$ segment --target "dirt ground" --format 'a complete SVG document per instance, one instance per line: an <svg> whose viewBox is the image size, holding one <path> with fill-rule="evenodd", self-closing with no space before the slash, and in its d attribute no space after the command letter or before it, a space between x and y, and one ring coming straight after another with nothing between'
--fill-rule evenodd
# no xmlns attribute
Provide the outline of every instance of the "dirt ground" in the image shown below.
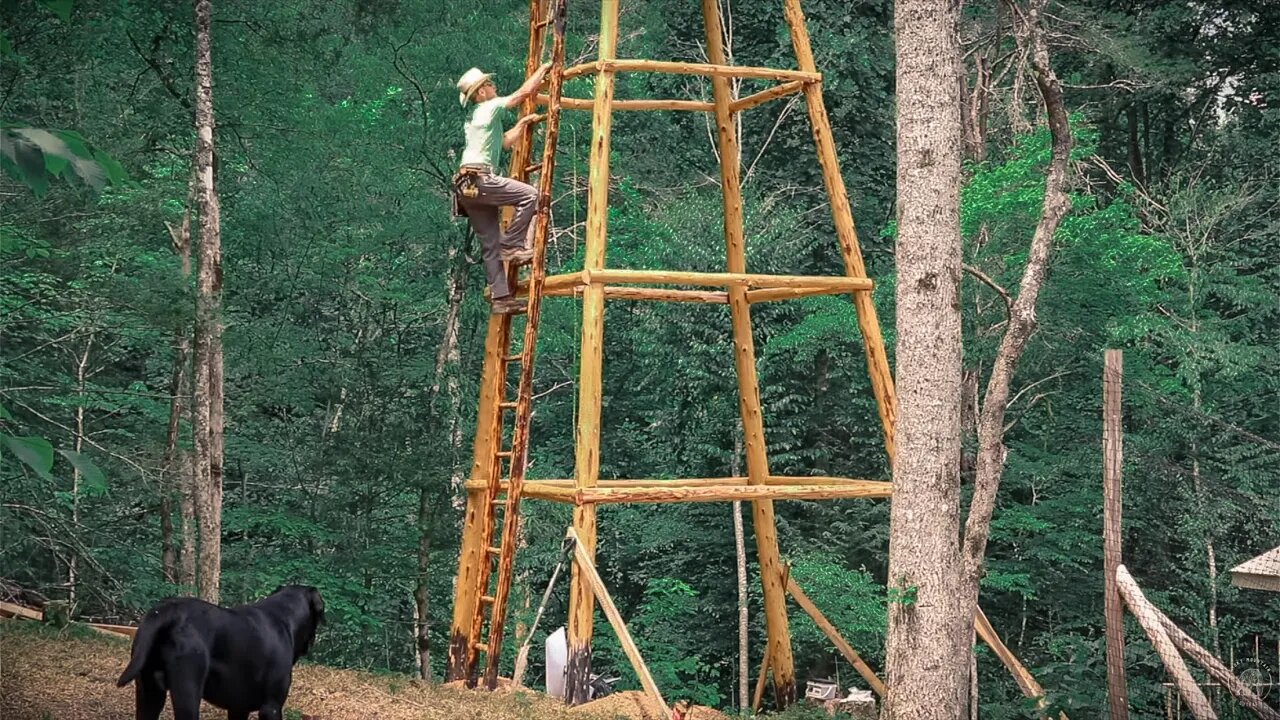
<svg viewBox="0 0 1280 720"><path fill-rule="evenodd" d="M0 717L4 720L130 720L133 716L133 687L117 688L115 682L128 660L129 640L75 632L61 633L18 626L19 621L0 621ZM401 676L385 676L304 664L297 667L285 717L299 719L302 713L323 720L584 720L581 710L570 713L560 702L533 692L492 693L426 685ZM584 716L611 720L616 717L642 717L628 713L600 714L590 713ZM226 714L206 705L202 718L224 719ZM173 719L168 707L162 717Z"/></svg>

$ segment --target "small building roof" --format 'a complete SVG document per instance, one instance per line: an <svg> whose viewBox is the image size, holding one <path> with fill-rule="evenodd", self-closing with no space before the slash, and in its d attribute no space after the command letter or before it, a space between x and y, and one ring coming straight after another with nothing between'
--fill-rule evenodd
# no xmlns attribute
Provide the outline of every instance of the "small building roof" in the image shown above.
<svg viewBox="0 0 1280 720"><path fill-rule="evenodd" d="M1239 587L1280 592L1280 546L1230 569L1232 583Z"/></svg>

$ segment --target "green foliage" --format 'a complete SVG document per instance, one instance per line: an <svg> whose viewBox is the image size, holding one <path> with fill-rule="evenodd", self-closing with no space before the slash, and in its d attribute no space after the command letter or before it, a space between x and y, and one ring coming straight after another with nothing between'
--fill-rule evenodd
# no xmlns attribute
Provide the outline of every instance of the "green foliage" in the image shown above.
<svg viewBox="0 0 1280 720"><path fill-rule="evenodd" d="M452 80L475 63L495 72L504 91L520 81L528 3L505 0L479 5L382 2L244 4L215 25L214 74L225 277L227 460L224 488L224 599L238 603L295 580L320 586L329 610L316 661L398 671L412 668L419 497L427 497L429 639L436 677L443 671L460 521L454 476L466 477L487 314L476 244L448 214L447 191L463 122ZM1274 10L1223 6L1212 19L1189 6L1075 0L1055 5L1053 19L1095 29L1088 52L1054 44L1054 59L1076 109L1070 212L1061 226L1033 337L1014 380L1006 472L993 525L981 600L993 623L1071 717L1095 715L1102 699L1099 380L1102 348L1126 350L1127 564L1176 620L1208 640L1209 597L1217 590L1218 639L1224 649L1269 637L1280 618L1276 602L1230 587L1221 570L1272 545L1280 523L1275 443L1280 279L1276 171L1269 158L1280 132L1274 109L1259 101L1280 89L1266 40L1277 26ZM174 476L163 467L175 333L190 329L194 295L167 230L184 222L191 167L190 8L151 0L102 6L58 1L6 11L0 36L0 86L7 88L0 151L0 518L4 578L65 599L69 562L78 562L77 614L126 620L177 589L161 576L160 507ZM710 477L744 473L729 315L725 306L611 302L606 312L602 477ZM665 692L715 704L735 696L737 599L731 508L699 504L600 508L599 567ZM751 307L771 473L889 478L855 314L847 297L823 297ZM618 113L612 136L609 265L714 271L725 266L722 207L706 116L696 113ZM894 346L892 2L803 2L890 355ZM748 268L754 273L843 274L803 107L781 100L742 114ZM779 537L798 582L859 650L878 668L888 605L916 603L915 589L887 583L887 502L778 502ZM971 164L961 198L966 261L1015 294L1043 197L1048 133L1013 131L1018 108L996 92L984 161ZM573 299L548 299L539 338L532 476L572 477L581 313ZM590 113L567 113L561 137L551 272L581 268ZM653 0L626 5L619 55L701 61L698 4ZM526 622L548 580L569 515L563 507L528 502L513 607ZM793 67L790 40L773 4L733 3L734 58L741 64ZM985 380L1006 318L1003 300L969 276L962 290L966 367ZM1005 672L985 653L979 660L985 719L1028 717L1030 710ZM709 97L710 85L698 77L620 74L619 97ZM825 675L842 662L805 616L791 612L798 668ZM1130 665L1135 713L1161 713L1159 661L1134 641ZM449 304L446 279L462 266L458 362L435 367ZM570 9L570 56L590 53L598 20L590 3ZM603 619L597 620L596 671L632 677ZM764 637L759 579L749 563L750 666L757 668ZM538 632L564 624L563 587ZM970 21L991 21L987 6L967 4ZM78 410L86 425L81 455L74 453ZM571 94L588 98L592 82L572 81ZM1220 575L1207 577L1210 541ZM1130 181L1099 171L1095 155ZM530 680L542 671L536 643Z"/></svg>

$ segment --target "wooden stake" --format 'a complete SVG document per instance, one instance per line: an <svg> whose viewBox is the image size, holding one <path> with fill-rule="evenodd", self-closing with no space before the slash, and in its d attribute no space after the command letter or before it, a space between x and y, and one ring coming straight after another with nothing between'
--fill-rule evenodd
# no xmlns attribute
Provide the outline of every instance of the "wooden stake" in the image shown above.
<svg viewBox="0 0 1280 720"><path fill-rule="evenodd" d="M592 556L578 540L576 533L571 527L567 534L573 543L577 572L586 578L606 617L614 628L621 645L637 674L645 691L661 710L666 720L671 720L671 713L642 657L621 616L593 564Z"/></svg>
<svg viewBox="0 0 1280 720"><path fill-rule="evenodd" d="M758 500L753 503L753 517L762 579L769 653L773 670L775 694L779 708L785 708L795 700L796 691L791 643L787 617L783 570L779 552L772 500ZM724 232L729 274L747 278L740 179L740 156L735 122L729 105L732 100L728 77L762 77L740 73L751 68L732 68L736 73L712 74L724 212ZM742 422L745 440L748 480L751 485L765 485L769 474L764 431L757 379L750 312L744 283L731 285L729 291ZM718 0L702 0L702 7L705 21L708 59L718 68L724 67L726 62Z"/></svg>
<svg viewBox="0 0 1280 720"><path fill-rule="evenodd" d="M1123 466L1122 405L1123 353L1119 350L1106 350L1104 357L1103 447L1104 465L1103 491L1104 509L1103 527L1104 541L1104 606L1106 629L1106 652L1108 687L1108 706L1112 720L1128 720L1129 710L1125 672L1125 650L1123 606L1116 584L1115 574L1122 561L1122 470Z"/></svg>
<svg viewBox="0 0 1280 720"><path fill-rule="evenodd" d="M803 87L813 136L818 150L818 156L847 273L850 277L867 277L849 201L842 177L819 82L810 82ZM853 296L864 341L870 379L879 408L890 466L895 455L894 430L896 419L896 399L892 374L888 362L872 296L861 292ZM803 71L816 72L816 67L803 14L798 0L784 0L784 15L789 28L799 68Z"/></svg>
<svg viewBox="0 0 1280 720"><path fill-rule="evenodd" d="M591 283L583 293L579 385L579 404L575 452L575 480L578 490L593 488L598 480L602 397L604 298L602 283ZM596 78L589 169L584 274L604 268L607 231L610 141L614 90L614 72L603 69ZM568 659L565 700L570 706L590 701L590 674L594 600L588 580L581 571L579 562L572 575L568 632ZM599 57L602 61L616 58L619 0L602 0L600 30L598 39ZM574 512L574 526L578 539L577 548L590 560L596 548L596 507L591 504L576 504Z"/></svg>
<svg viewBox="0 0 1280 720"><path fill-rule="evenodd" d="M887 689L881 680L852 647L840 634L833 624L819 610L798 585L793 578L789 577L787 583L787 589L795 601L813 620L818 627L853 666L878 696L883 697L887 694Z"/></svg>
<svg viewBox="0 0 1280 720"><path fill-rule="evenodd" d="M1191 675L1159 619L1159 612L1145 597L1135 581L1123 564L1117 567L1115 576L1119 593L1145 632L1163 661L1167 671L1196 720L1216 720L1217 716L1202 690Z"/></svg>

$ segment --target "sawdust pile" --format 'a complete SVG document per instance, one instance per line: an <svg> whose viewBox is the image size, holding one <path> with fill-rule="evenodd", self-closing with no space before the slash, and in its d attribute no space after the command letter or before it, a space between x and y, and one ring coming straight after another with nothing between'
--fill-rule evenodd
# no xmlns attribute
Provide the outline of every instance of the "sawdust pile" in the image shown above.
<svg viewBox="0 0 1280 720"><path fill-rule="evenodd" d="M19 621L0 621L0 718L11 720L130 720L134 717L134 688L116 688L115 682L128 660L129 641L102 636L77 637L34 626L19 627ZM306 665L296 667L288 707L321 720L577 720L558 701L533 692L491 693L430 686L404 678ZM224 720L226 713L206 705L201 718ZM166 707L164 718L172 720L171 708Z"/></svg>
<svg viewBox="0 0 1280 720"><path fill-rule="evenodd" d="M663 720L664 717L657 705L642 691L625 691L612 694L603 698L576 707L570 710L573 715L612 719L619 718L627 720ZM692 706L685 716L685 720L730 720L729 716L715 709L703 706Z"/></svg>

